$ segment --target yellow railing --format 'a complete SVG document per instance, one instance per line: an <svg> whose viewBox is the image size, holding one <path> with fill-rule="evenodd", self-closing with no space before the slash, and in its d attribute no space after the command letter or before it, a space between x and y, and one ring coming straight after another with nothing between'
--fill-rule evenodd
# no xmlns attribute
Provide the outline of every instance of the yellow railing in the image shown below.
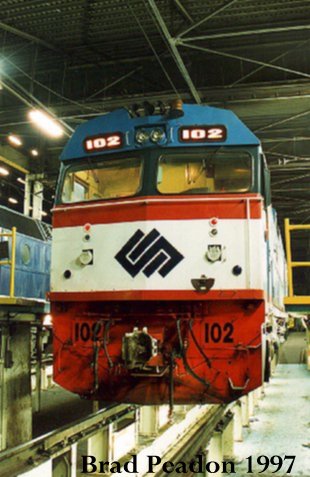
<svg viewBox="0 0 310 477"><path fill-rule="evenodd" d="M12 299L14 297L15 287L15 274L16 252L16 227L13 227L11 232L8 232L0 233L0 237L11 237L12 242L11 243L11 256L10 260L9 258L5 260L0 260L0 266L3 265L10 265L10 278L9 291L9 295Z"/></svg>
<svg viewBox="0 0 310 477"><path fill-rule="evenodd" d="M284 223L285 229L286 254L287 258L288 282L288 296L285 300L285 303L290 304L308 304L310 301L310 296L295 296L294 293L293 272L293 268L298 267L310 267L310 261L292 261L291 235L291 231L302 230L310 230L310 224L294 225L290 223L289 219L286 218Z"/></svg>

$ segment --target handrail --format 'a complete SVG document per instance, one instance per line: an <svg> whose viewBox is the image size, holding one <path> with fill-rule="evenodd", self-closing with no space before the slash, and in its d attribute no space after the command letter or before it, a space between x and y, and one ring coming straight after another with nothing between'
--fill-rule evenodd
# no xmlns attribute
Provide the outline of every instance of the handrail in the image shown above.
<svg viewBox="0 0 310 477"><path fill-rule="evenodd" d="M10 275L9 294L10 298L14 298L15 288L15 275L16 253L16 227L12 227L12 231L10 232L6 232L0 233L0 237L11 237L11 259L4 260L0 260L0 266L3 265L10 265Z"/></svg>
<svg viewBox="0 0 310 477"><path fill-rule="evenodd" d="M291 231L300 230L310 230L310 224L299 224L301 225L294 224L290 224L290 220L286 217L284 223L285 232L286 252L287 258L288 280L288 298L293 298L294 296L293 272L293 268L298 267L310 267L310 261L292 261L291 235Z"/></svg>

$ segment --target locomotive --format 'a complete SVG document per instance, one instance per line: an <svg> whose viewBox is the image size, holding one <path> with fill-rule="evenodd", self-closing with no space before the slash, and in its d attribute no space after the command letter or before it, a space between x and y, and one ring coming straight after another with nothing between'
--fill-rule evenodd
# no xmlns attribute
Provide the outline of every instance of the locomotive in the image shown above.
<svg viewBox="0 0 310 477"><path fill-rule="evenodd" d="M269 173L259 140L232 111L207 106L186 104L176 100L167 113L134 117L127 109L120 109L81 124L70 138L61 155L61 167L53 216L52 265L50 297L53 320L54 346L54 379L61 386L86 398L120 403L161 404L228 403L260 386L268 375L275 316L283 312L283 298L286 290L285 259L274 212L271 207Z"/></svg>
<svg viewBox="0 0 310 477"><path fill-rule="evenodd" d="M17 233L16 232L14 283L14 293L15 297L31 298L39 300L45 300L50 287L51 238L51 229L50 225L0 205L0 234L6 234L11 232L12 227L16 227ZM10 280L11 272L10 265L0 265L0 295L7 296L10 294ZM0 261L8 260L12 255L12 242L6 236L0 236Z"/></svg>

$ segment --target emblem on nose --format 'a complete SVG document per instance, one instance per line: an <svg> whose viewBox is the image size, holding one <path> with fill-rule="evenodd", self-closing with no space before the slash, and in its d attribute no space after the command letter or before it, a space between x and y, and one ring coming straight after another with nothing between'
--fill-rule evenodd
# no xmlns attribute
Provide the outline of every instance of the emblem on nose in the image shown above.
<svg viewBox="0 0 310 477"><path fill-rule="evenodd" d="M166 277L178 264L184 257L173 245L155 229L151 230L146 236L139 228L114 257L122 267L134 278L141 271L147 278L157 271L162 277Z"/></svg>

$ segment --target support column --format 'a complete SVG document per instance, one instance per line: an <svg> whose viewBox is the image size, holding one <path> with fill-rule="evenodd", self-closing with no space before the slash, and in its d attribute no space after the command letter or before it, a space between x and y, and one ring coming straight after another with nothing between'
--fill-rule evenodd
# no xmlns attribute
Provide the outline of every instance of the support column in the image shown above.
<svg viewBox="0 0 310 477"><path fill-rule="evenodd" d="M261 386L261 387L254 390L253 393L254 403L254 407L257 407L259 405L259 401L263 398L263 386Z"/></svg>
<svg viewBox="0 0 310 477"><path fill-rule="evenodd" d="M225 461L232 461L234 458L235 453L234 452L234 416L232 415L230 420L226 426L223 432L223 457Z"/></svg>
<svg viewBox="0 0 310 477"><path fill-rule="evenodd" d="M209 477L213 476L218 477L222 477L222 473L223 451L223 436L222 432L215 431L212 437L208 446L207 459L208 463L212 462L216 463L220 466L220 470L218 472L214 472L215 468L216 470L215 464L210 464L209 468L210 472L206 471L206 476Z"/></svg>
<svg viewBox="0 0 310 477"><path fill-rule="evenodd" d="M242 442L243 440L243 435L242 414L242 405L240 401L238 401L234 407L233 409L234 415L234 440L237 442Z"/></svg>
<svg viewBox="0 0 310 477"><path fill-rule="evenodd" d="M42 331L40 327L38 327L36 331L36 355L37 359L36 364L36 376L35 383L36 383L34 399L34 409L33 407L34 412L39 412L41 408L41 393L42 379L43 369L41 372L42 362Z"/></svg>
<svg viewBox="0 0 310 477"><path fill-rule="evenodd" d="M250 392L247 397L248 397L248 408L249 418L251 418L254 414L254 396L253 392Z"/></svg>
<svg viewBox="0 0 310 477"><path fill-rule="evenodd" d="M32 215L30 214L31 200L31 187L32 183L30 179L29 180L29 175L28 173L25 177L25 181L24 198L24 215L28 216Z"/></svg>
<svg viewBox="0 0 310 477"><path fill-rule="evenodd" d="M32 439L32 414L31 381L30 346L31 340L30 327L30 323L15 323L6 326L3 330L5 334L5 338L3 342L4 347L2 351L3 365L1 385L2 391L1 415L2 431L2 449L19 445Z"/></svg>
<svg viewBox="0 0 310 477"><path fill-rule="evenodd" d="M249 427L249 417L250 419L249 410L249 403L248 396L243 396L241 399L242 420L242 425L245 427Z"/></svg>
<svg viewBox="0 0 310 477"><path fill-rule="evenodd" d="M139 431L142 436L150 437L158 435L159 425L159 406L141 406L140 410Z"/></svg>
<svg viewBox="0 0 310 477"><path fill-rule="evenodd" d="M35 180L33 187L33 212L32 216L36 219L41 220L42 216L43 204L43 184L39 181Z"/></svg>
<svg viewBox="0 0 310 477"><path fill-rule="evenodd" d="M87 455L96 456L96 461L112 461L113 459L112 445L113 441L113 424L110 424L108 427L97 432L94 436L90 437L87 441Z"/></svg>
<svg viewBox="0 0 310 477"><path fill-rule="evenodd" d="M158 406L142 406L140 409L139 432L141 436L157 436L160 429L169 422L169 405L164 405Z"/></svg>

